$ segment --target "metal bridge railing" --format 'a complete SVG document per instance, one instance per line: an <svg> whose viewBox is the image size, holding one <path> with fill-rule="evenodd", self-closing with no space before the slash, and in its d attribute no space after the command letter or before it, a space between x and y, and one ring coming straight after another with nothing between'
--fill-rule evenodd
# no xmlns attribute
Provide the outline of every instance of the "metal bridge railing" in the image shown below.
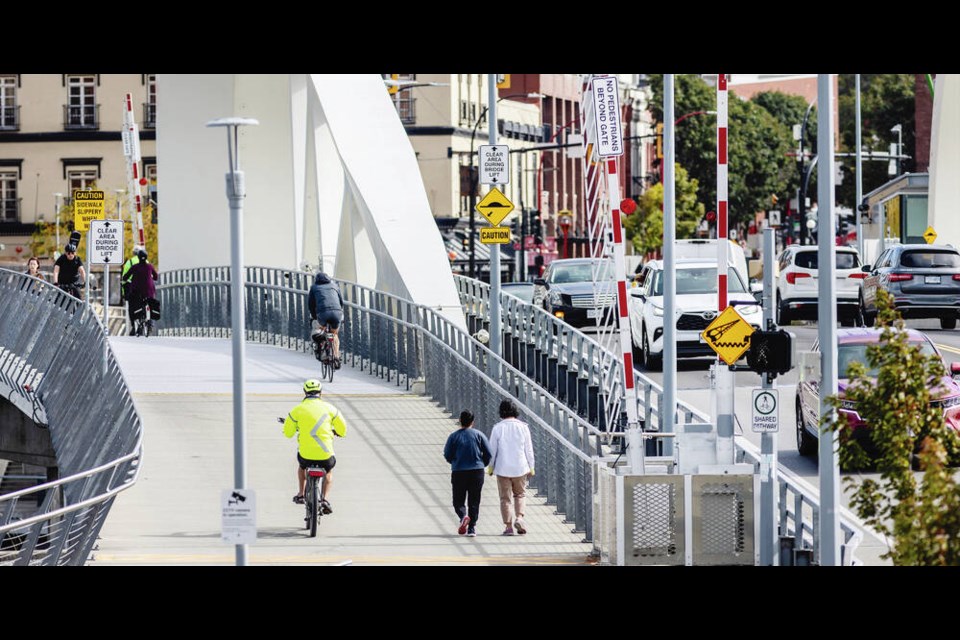
<svg viewBox="0 0 960 640"><path fill-rule="evenodd" d="M84 565L116 495L131 486L138 478L142 428L134 402L96 314L87 305L51 285L22 274L0 269L0 393L41 427L48 427L61 479L0 496L0 565ZM30 516L16 519L29 501L38 505Z"/></svg>
<svg viewBox="0 0 960 640"><path fill-rule="evenodd" d="M338 281L345 302L345 320L341 327L341 350L344 363L408 389L421 380L427 393L453 414L467 407L475 414L478 427L487 434L498 419L499 402L509 397L517 401L523 419L530 423L538 474L529 482L590 541L593 535L592 497L594 490L593 466L597 457L603 457L610 437L571 408L558 401L529 376L496 355L436 311L397 296L352 283ZM313 273L262 267L245 267L245 307L246 339L306 352L312 351L307 299ZM159 335L228 337L230 333L230 267L215 267L161 273L158 295L164 313Z"/></svg>
<svg viewBox="0 0 960 640"><path fill-rule="evenodd" d="M536 381L544 392L553 395L558 402L572 409L599 430L618 429L624 424L623 409L622 360L591 338L540 308L509 295L501 294L501 305L504 357ZM781 535L796 537L796 544L813 550L815 558L819 559L819 498L815 489L780 465L778 475L780 501L779 528ZM454 279L471 331L489 327L489 284L455 274ZM661 431L663 388L634 369L634 384L637 391L638 415L642 417L644 431ZM857 524L844 515L840 524L844 539L843 552L844 564L857 564L853 554L863 535ZM761 462L755 447L744 438L736 438L737 462L751 462L759 471ZM709 417L686 403L678 402L678 423L710 423ZM609 416L619 416L621 423L610 423Z"/></svg>

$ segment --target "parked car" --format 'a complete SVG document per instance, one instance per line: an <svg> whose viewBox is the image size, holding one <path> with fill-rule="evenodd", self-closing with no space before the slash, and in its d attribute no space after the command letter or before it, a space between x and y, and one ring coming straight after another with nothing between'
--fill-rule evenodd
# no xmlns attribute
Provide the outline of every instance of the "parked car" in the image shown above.
<svg viewBox="0 0 960 640"><path fill-rule="evenodd" d="M676 304L677 358L715 356L713 349L700 340L700 335L718 315L717 276L717 262L701 259L677 259L676 264ZM664 269L662 260L653 260L646 264L639 278L641 284L630 289L630 318L634 361L642 364L646 370L659 370L662 365L663 350L664 306ZM728 301L750 302L735 309L756 329L762 325L761 308L749 292L736 267L731 263L728 269Z"/></svg>
<svg viewBox="0 0 960 640"><path fill-rule="evenodd" d="M508 283L500 283L501 292L509 294L518 298L527 303L531 303L533 300L535 285L531 282L512 282Z"/></svg>
<svg viewBox="0 0 960 640"><path fill-rule="evenodd" d="M849 384L849 367L854 362L867 363L867 347L879 341L882 330L873 328L837 329L838 355L838 394L842 402L839 412L846 419L853 436L870 455L876 453L869 435L869 426L860 416L854 403L843 399ZM812 352L802 354L798 383L796 389L796 429L797 449L801 455L809 456L817 454L820 411L820 346L818 341L813 344ZM960 362L949 365L944 367L950 374L931 386L932 402L944 408L944 417L949 426L960 433L960 384L954 377L960 375ZM942 356L928 336L923 332L913 329L907 329L909 343L919 345L923 354ZM876 378L877 371L868 369L868 376Z"/></svg>
<svg viewBox="0 0 960 640"><path fill-rule="evenodd" d="M610 259L576 258L555 260L549 264L542 278L534 279L534 304L540 305L549 313L575 327L582 327L595 324L599 319L603 324L616 316L615 276L613 263Z"/></svg>
<svg viewBox="0 0 960 640"><path fill-rule="evenodd" d="M795 319L817 320L819 291L818 247L811 245L790 245L782 251L778 259L779 275L777 280L776 301L777 324L786 325ZM836 247L835 272L835 291L837 302L837 314L842 326L857 326L859 306L858 302L859 286L864 276L858 251L851 247Z"/></svg>
<svg viewBox="0 0 960 640"><path fill-rule="evenodd" d="M865 265L862 269L864 277L859 292L859 309L861 320L865 326L873 326L876 316L876 292L882 288L892 295L895 308L905 318L938 318L942 329L955 329L960 311L960 251L950 246L923 244L903 244L886 248L878 257L874 265Z"/></svg>

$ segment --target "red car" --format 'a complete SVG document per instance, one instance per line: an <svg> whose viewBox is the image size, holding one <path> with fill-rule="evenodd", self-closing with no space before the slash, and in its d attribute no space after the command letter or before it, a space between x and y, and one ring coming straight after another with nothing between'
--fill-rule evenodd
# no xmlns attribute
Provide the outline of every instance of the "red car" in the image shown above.
<svg viewBox="0 0 960 640"><path fill-rule="evenodd" d="M869 437L869 428L857 411L856 403L842 399L849 384L848 369L852 362L867 363L867 346L879 342L882 330L874 328L848 328L838 330L838 394L841 399L840 413L845 415L855 437L869 454L876 454ZM797 447L800 455L816 455L818 448L820 405L819 389L820 377L818 368L807 363L801 363L796 395L796 419ZM945 421L949 427L960 433L960 383L954 378L960 375L960 363L953 363L949 366L944 363L946 369L951 375L944 376L938 384L931 388L932 404L943 407ZM916 329L907 329L909 343L920 345L921 353L942 356L928 336ZM814 359L819 362L819 341L813 345ZM868 370L868 375L875 376L877 372Z"/></svg>

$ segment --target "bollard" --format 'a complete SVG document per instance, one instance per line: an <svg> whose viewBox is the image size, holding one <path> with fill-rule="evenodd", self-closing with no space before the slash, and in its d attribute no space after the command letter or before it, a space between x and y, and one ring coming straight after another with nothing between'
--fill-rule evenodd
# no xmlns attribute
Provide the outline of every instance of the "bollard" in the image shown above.
<svg viewBox="0 0 960 640"><path fill-rule="evenodd" d="M813 549L793 549L793 566L813 566Z"/></svg>
<svg viewBox="0 0 960 640"><path fill-rule="evenodd" d="M512 334L509 332L505 332L502 343L503 351L502 356L505 361L512 366L515 366L512 361L512 353L513 345Z"/></svg>
<svg viewBox="0 0 960 640"><path fill-rule="evenodd" d="M549 394L557 395L558 362L557 357L548 356L547 361L547 369L546 384Z"/></svg>
<svg viewBox="0 0 960 640"><path fill-rule="evenodd" d="M792 536L780 536L779 540L780 550L780 566L793 566L794 558L795 538Z"/></svg>
<svg viewBox="0 0 960 640"><path fill-rule="evenodd" d="M577 372L567 370L566 379L566 405L570 408L576 411L578 394L577 393Z"/></svg>
<svg viewBox="0 0 960 640"><path fill-rule="evenodd" d="M524 372L527 377L536 380L535 374L536 364L536 350L534 344L525 344L525 367Z"/></svg>
<svg viewBox="0 0 960 640"><path fill-rule="evenodd" d="M598 425L599 421L599 413L598 409L599 399L599 387L595 385L587 385L587 419L591 424Z"/></svg>
<svg viewBox="0 0 960 640"><path fill-rule="evenodd" d="M566 401L567 395L567 383L566 383L568 372L567 364L560 363L558 362L556 370L556 378L555 383L557 388L556 393L557 398L562 401Z"/></svg>
<svg viewBox="0 0 960 640"><path fill-rule="evenodd" d="M578 394L577 411L580 416L586 416L589 408L588 395L588 382L587 378L577 378L577 384Z"/></svg>

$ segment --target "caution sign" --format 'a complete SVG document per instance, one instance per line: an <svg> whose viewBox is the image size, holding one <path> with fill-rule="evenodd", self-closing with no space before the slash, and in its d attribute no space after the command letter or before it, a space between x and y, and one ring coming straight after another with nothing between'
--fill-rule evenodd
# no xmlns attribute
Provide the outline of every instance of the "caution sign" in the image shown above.
<svg viewBox="0 0 960 640"><path fill-rule="evenodd" d="M509 228L497 226L493 227L480 228L480 241L484 244L506 244L510 242L511 238Z"/></svg>
<svg viewBox="0 0 960 640"><path fill-rule="evenodd" d="M101 220L105 218L104 199L104 191L101 190L97 191L76 190L74 193L74 229L81 231L88 231L90 220Z"/></svg>
<svg viewBox="0 0 960 640"><path fill-rule="evenodd" d="M500 190L494 186L475 207L493 226L498 226L509 213L514 209L514 205L506 197Z"/></svg>
<svg viewBox="0 0 960 640"><path fill-rule="evenodd" d="M923 234L923 238L925 239L928 244L933 244L935 241L938 235L932 226L929 226Z"/></svg>
<svg viewBox="0 0 960 640"><path fill-rule="evenodd" d="M703 339L718 355L726 364L733 365L740 359L750 346L750 340L754 329L732 306L728 306L723 312L708 325L701 335Z"/></svg>

